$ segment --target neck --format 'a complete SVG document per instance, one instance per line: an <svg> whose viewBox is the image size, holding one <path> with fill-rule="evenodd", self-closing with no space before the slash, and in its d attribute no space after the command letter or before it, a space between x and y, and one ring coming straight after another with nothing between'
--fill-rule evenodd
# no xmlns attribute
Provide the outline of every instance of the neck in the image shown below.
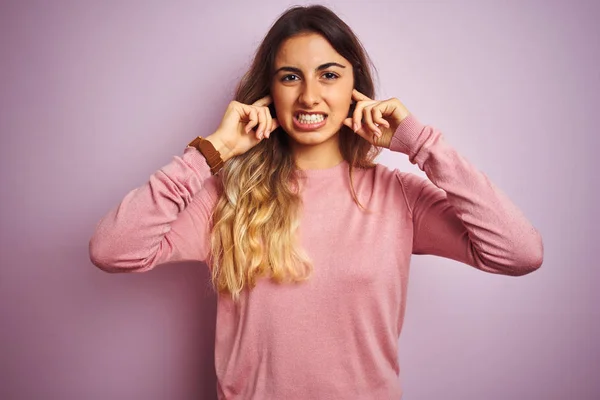
<svg viewBox="0 0 600 400"><path fill-rule="evenodd" d="M315 170L332 168L344 160L339 148L339 133L338 133L325 142L318 145L305 145L292 142L291 147L296 165L300 170Z"/></svg>

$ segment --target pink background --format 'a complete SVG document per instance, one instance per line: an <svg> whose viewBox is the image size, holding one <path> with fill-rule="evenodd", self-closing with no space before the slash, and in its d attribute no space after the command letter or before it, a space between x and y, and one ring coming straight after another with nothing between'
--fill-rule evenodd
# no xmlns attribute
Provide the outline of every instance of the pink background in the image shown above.
<svg viewBox="0 0 600 400"><path fill-rule="evenodd" d="M110 275L97 269L89 262L87 244L97 221L130 190L144 183L151 173L180 153L189 139L213 132L254 50L273 21L291 2L93 1L58 0L46 2L14 0L0 4L0 157L1 163L0 310L0 399L212 399L215 395L213 356L215 297L208 292L206 266L194 263L162 267L146 274ZM405 400L452 399L598 399L600 363L598 293L600 269L592 254L598 243L598 184L592 152L598 148L598 108L600 104L600 7L596 1L503 1L326 2L357 32L379 69L379 98L398 97L424 122L439 127L448 141L514 199L542 234L545 246L544 266L533 274L517 278L487 274L449 260L426 256L413 257L407 316L399 347ZM402 154L383 153L380 163L419 173Z"/></svg>

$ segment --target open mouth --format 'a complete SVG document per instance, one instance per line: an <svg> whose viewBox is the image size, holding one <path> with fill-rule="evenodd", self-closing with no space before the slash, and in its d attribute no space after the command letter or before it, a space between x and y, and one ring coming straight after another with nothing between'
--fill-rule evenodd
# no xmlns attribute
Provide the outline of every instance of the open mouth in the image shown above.
<svg viewBox="0 0 600 400"><path fill-rule="evenodd" d="M321 113L314 113L310 114L300 113L296 113L293 118L294 124L297 129L304 130L314 130L319 128L325 125L327 120L327 114Z"/></svg>

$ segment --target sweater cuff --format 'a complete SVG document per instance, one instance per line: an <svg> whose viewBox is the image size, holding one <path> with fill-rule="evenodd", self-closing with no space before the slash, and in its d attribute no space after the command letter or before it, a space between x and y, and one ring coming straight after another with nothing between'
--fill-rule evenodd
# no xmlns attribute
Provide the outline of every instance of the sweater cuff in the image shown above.
<svg viewBox="0 0 600 400"><path fill-rule="evenodd" d="M202 180L210 178L212 175L210 167L207 162L206 158L195 148L189 146L185 148L183 156L183 160L194 169L194 170L202 179Z"/></svg>
<svg viewBox="0 0 600 400"><path fill-rule="evenodd" d="M410 114L404 118L398 126L391 140L390 146L390 150L403 153L408 155L411 162L421 146L426 139L421 137L420 136L426 126L418 120L413 114Z"/></svg>

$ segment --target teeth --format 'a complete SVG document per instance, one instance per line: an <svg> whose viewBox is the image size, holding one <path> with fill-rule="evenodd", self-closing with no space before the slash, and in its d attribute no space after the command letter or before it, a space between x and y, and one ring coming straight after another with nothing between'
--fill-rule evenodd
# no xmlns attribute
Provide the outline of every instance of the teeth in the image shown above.
<svg viewBox="0 0 600 400"><path fill-rule="evenodd" d="M297 118L302 123L308 123L306 124L317 123L321 122L325 119L324 115L319 114L315 114L311 115L300 114Z"/></svg>

